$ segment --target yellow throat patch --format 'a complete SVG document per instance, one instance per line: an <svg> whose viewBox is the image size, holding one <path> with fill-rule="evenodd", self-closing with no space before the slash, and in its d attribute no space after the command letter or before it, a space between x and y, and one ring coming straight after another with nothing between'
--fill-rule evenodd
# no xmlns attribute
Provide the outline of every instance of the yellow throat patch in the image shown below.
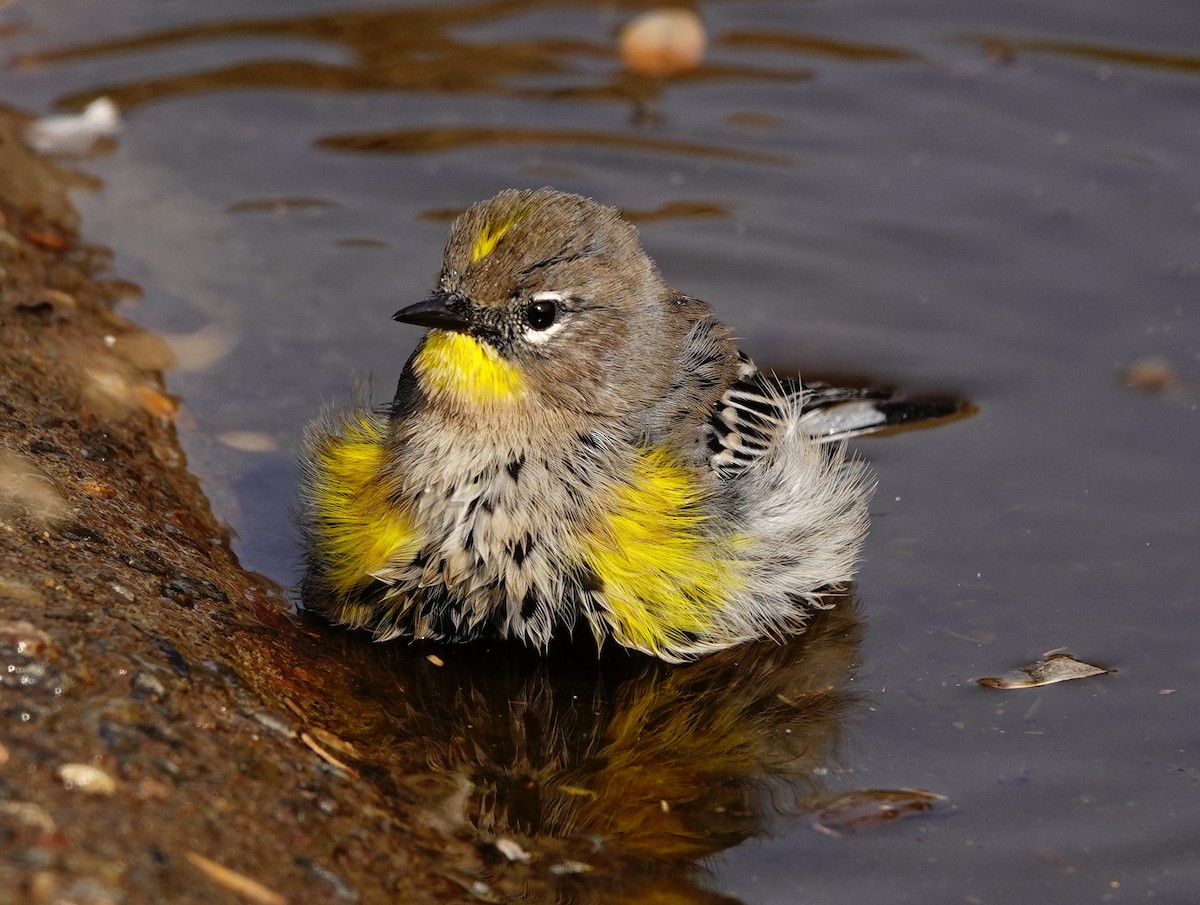
<svg viewBox="0 0 1200 905"><path fill-rule="evenodd" d="M713 625L714 617L744 585L745 562L738 557L745 539L712 531L704 506L703 491L694 474L663 449L648 449L639 455L629 480L613 488L602 518L581 538L581 557L602 581L618 642L659 656L685 645L691 635L706 633Z"/></svg>
<svg viewBox="0 0 1200 905"><path fill-rule="evenodd" d="M516 401L525 395L527 386L521 372L513 365L502 358L492 347L465 334L434 329L427 334L413 362L415 372L423 388L432 395L441 395L466 406L478 406Z"/></svg>

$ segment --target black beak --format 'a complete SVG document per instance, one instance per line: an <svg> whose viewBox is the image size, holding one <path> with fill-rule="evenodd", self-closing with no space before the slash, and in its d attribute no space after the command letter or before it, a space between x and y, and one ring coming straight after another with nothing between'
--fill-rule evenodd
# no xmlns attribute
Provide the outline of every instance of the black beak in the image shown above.
<svg viewBox="0 0 1200 905"><path fill-rule="evenodd" d="M465 313L469 307L462 297L451 293L435 292L431 297L402 309L392 316L394 320L420 326L460 332L466 331L471 325Z"/></svg>

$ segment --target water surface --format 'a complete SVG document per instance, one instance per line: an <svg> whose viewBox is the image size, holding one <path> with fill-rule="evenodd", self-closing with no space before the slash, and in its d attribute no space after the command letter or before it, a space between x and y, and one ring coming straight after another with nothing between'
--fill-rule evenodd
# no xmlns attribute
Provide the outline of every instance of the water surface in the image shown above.
<svg viewBox="0 0 1200 905"><path fill-rule="evenodd" d="M605 863L637 890L646 870L744 902L1189 901L1200 887L1196 550L1200 547L1200 169L1197 158L1200 22L1188 0L1035 4L710 2L699 7L712 43L701 68L660 82L623 73L612 37L637 4L507 2L446 4L328 2L165 4L141 0L38 0L5 8L0 100L44 113L107 93L126 110L115 151L82 163L104 186L79 196L87 236L115 248L115 271L145 289L125 313L171 336L207 340L167 381L182 398L181 437L246 565L288 585L298 577L290 518L298 435L323 402L347 398L351 377L373 376L384 399L419 334L388 319L432 285L450 214L502 188L551 184L630 209L669 283L711 302L762 364L969 397L981 413L951 426L858 443L880 477L871 536L855 594L865 618L862 642L829 666L838 725L791 774L760 761L752 816L731 829L704 795L687 826L709 827L705 845ZM816 831L795 802L819 791L919 787L947 796L928 816L840 837ZM1061 646L1118 674L1036 690L997 692L973 684ZM639 694L598 695L619 709L562 741L586 755L596 729L640 771L663 752L618 743ZM1125 369L1148 356L1162 357L1176 378L1163 393L1129 389ZM652 694L699 694L703 684L666 674L635 680ZM758 720L753 697L724 704L715 693L711 713ZM720 782L702 771L659 778L673 787ZM403 724L410 739L446 731L411 717ZM500 694L544 701L548 693L525 684ZM677 826L655 823L653 837L675 839ZM785 663L754 674L788 681ZM526 843L546 836L526 820Z"/></svg>

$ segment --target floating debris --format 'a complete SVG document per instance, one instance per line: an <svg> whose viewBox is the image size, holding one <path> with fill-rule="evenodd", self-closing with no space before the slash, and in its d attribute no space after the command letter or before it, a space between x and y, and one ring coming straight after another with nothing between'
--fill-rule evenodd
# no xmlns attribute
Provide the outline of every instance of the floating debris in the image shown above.
<svg viewBox="0 0 1200 905"><path fill-rule="evenodd" d="M726 217L731 212L727 206L710 202L678 200L665 203L655 209L633 210L626 208L622 210L622 215L634 223L640 224L676 218Z"/></svg>
<svg viewBox="0 0 1200 905"><path fill-rule="evenodd" d="M227 213L239 213L260 212L281 213L292 210L337 208L341 206L336 202L323 198L309 197L272 197L266 198L248 199L230 204L225 209Z"/></svg>
<svg viewBox="0 0 1200 905"><path fill-rule="evenodd" d="M273 452L279 448L279 443L271 434L258 431L243 430L239 431L227 431L218 435L217 439L223 444L237 450L247 452Z"/></svg>
<svg viewBox="0 0 1200 905"><path fill-rule="evenodd" d="M1172 363L1162 356L1151 355L1140 358L1125 370L1123 376L1124 383L1127 388L1150 394L1159 395L1182 396L1187 395L1191 389Z"/></svg>
<svg viewBox="0 0 1200 905"><path fill-rule="evenodd" d="M444 666L444 662L441 658L434 654L429 654L426 658L431 664L437 667L441 667Z"/></svg>
<svg viewBox="0 0 1200 905"><path fill-rule="evenodd" d="M103 337L104 344L123 360L138 369L144 371L169 370L177 366L177 358L166 338L158 334L143 330L132 330L108 334Z"/></svg>
<svg viewBox="0 0 1200 905"><path fill-rule="evenodd" d="M210 879L256 905L287 905L287 900L277 893L254 879L189 850L185 855L189 861Z"/></svg>
<svg viewBox="0 0 1200 905"><path fill-rule="evenodd" d="M164 334L162 338L167 342L176 359L175 369L182 371L203 371L212 367L231 354L237 343L237 338L233 330L224 324L214 322L191 333L185 334Z"/></svg>
<svg viewBox="0 0 1200 905"><path fill-rule="evenodd" d="M114 137L120 127L120 114L116 105L109 97L100 97L90 103L80 114L45 117L35 121L28 126L24 135L26 143L35 150L45 154L80 155L90 152L100 139Z"/></svg>
<svg viewBox="0 0 1200 905"><path fill-rule="evenodd" d="M810 816L810 823L817 830L832 836L874 830L888 823L929 811L939 802L946 800L944 796L926 790L914 789L887 790L883 789L867 789L843 793L818 802Z"/></svg>
<svg viewBox="0 0 1200 905"><path fill-rule="evenodd" d="M1037 662L1017 669L998 677L984 677L976 680L978 684L987 687L1004 689L1037 687L1075 679L1079 679L1103 674L1116 673L1116 669L1095 666L1078 660L1066 653L1057 653Z"/></svg>
<svg viewBox="0 0 1200 905"><path fill-rule="evenodd" d="M619 36L619 50L621 58L630 71L658 79L696 68L703 59L707 40L703 22L693 10L680 7L663 8L648 11L634 18L621 29Z"/></svg>
<svg viewBox="0 0 1200 905"><path fill-rule="evenodd" d="M390 248L389 243L372 237L362 237L352 236L336 240L335 246L345 248Z"/></svg>
<svg viewBox="0 0 1200 905"><path fill-rule="evenodd" d="M68 789L75 789L89 794L104 795L111 795L115 793L117 788L116 782L109 774L98 768L90 765L75 763L68 763L60 766L57 772L60 779Z"/></svg>

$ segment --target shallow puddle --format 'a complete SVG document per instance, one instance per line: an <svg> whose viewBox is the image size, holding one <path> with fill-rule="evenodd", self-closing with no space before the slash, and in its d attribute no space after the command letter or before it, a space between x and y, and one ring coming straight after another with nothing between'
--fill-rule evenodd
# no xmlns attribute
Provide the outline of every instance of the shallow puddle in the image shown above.
<svg viewBox="0 0 1200 905"><path fill-rule="evenodd" d="M979 414L951 425L857 443L879 476L871 536L855 592L862 626L847 605L794 645L752 647L677 669L622 656L541 663L486 647L413 652L314 626L309 672L295 677L312 751L399 801L420 802L447 833L472 832L494 861L497 886L463 890L485 900L526 876L530 895L577 901L951 901L955 902L1189 900L1200 885L1196 687L1196 553L1200 539L1200 189L1195 122L1200 23L1189 0L988 8L927 0L916 6L712 2L700 8L709 42L702 64L660 80L624 71L615 37L635 8L596 3L356 4L313 0L256 8L228 0L198 6L137 0L19 0L0 9L0 99L42 115L108 95L122 108L122 127L108 150L75 162L103 184L77 196L87 237L115 248L115 272L145 291L122 312L170 337L178 365L167 377L182 440L245 564L288 586L299 577L290 513L299 433L324 402L347 399L351 378L372 376L384 401L419 335L389 315L425 295L436 273L450 215L504 187L550 184L629 209L668 282L713 304L761 365L972 399ZM1003 693L978 686L1062 647L1117 674ZM820 831L831 811L875 789L942 795L927 808L896 804L905 820L840 814L862 832Z"/></svg>

